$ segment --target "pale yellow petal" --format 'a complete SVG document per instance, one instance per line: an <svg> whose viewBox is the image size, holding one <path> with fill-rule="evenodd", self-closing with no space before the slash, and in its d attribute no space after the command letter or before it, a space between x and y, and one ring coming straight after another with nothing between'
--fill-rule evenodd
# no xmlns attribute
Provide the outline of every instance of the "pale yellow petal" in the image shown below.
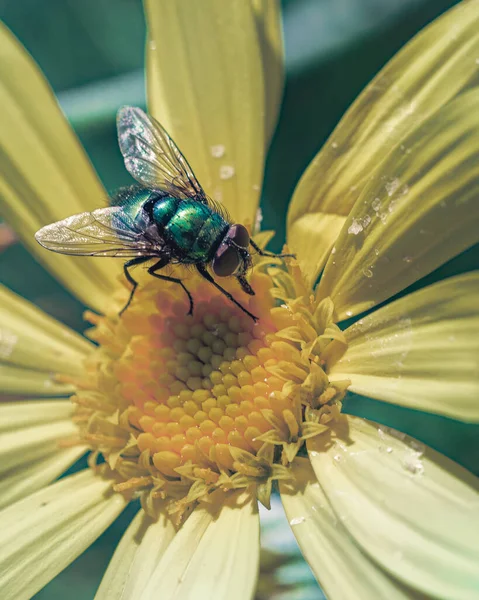
<svg viewBox="0 0 479 600"><path fill-rule="evenodd" d="M308 459L298 458L291 467L295 478L290 482L280 482L281 497L286 514L302 552L323 590L330 600L371 600L377 598L392 600L408 600L419 597L390 576L359 547L335 514L316 477Z"/></svg>
<svg viewBox="0 0 479 600"><path fill-rule="evenodd" d="M0 363L0 397L4 395L20 396L24 397L35 396L43 397L72 395L75 391L75 387L71 384L56 382L56 374L52 372L41 371Z"/></svg>
<svg viewBox="0 0 479 600"><path fill-rule="evenodd" d="M0 488L0 508L3 508L43 488L52 482L61 475L86 452L86 448L79 446L65 448L53 448L50 453L40 458L35 458L31 460L26 460L21 464L6 472L1 473Z"/></svg>
<svg viewBox="0 0 479 600"><path fill-rule="evenodd" d="M175 534L175 529L170 520L161 515L157 522L140 510L122 537L109 564L100 586L95 596L95 600L132 600L136 598L141 598L149 579L169 545Z"/></svg>
<svg viewBox="0 0 479 600"><path fill-rule="evenodd" d="M50 88L33 60L5 26L0 24L0 156L0 214L16 231L29 250L69 289L86 304L98 310L103 310L108 302L118 270L117 263L101 259L60 256L42 249L34 239L34 233L42 226L73 214L100 207L106 203L106 194L79 143L63 115Z"/></svg>
<svg viewBox="0 0 479 600"><path fill-rule="evenodd" d="M40 400L0 403L0 433L15 431L24 428L62 420L66 420L73 414L75 407L70 400L64 400L53 399L49 400Z"/></svg>
<svg viewBox="0 0 479 600"><path fill-rule="evenodd" d="M314 286L319 274L329 255L332 247L340 232L346 220L345 216L328 212L305 212L289 226L287 239L289 247L295 254L301 266L302 271L310 287Z"/></svg>
<svg viewBox="0 0 479 600"><path fill-rule="evenodd" d="M332 297L340 319L365 311L405 288L462 251L479 241L479 143L479 88L475 88L451 102L403 139L403 145L392 151L363 192L351 212L335 245L335 253L330 256L319 286L319 295Z"/></svg>
<svg viewBox="0 0 479 600"><path fill-rule="evenodd" d="M330 369L330 379L351 380L350 391L411 408L441 414L465 421L479 421L479 272L473 272L442 281L398 300L361 319L344 332L348 345L347 351L340 361Z"/></svg>
<svg viewBox="0 0 479 600"><path fill-rule="evenodd" d="M141 600L152 600L158 597L161 588L162 600L194 600L201 598L212 600L248 600L254 598L259 562L259 518L256 504L249 501L240 506L234 504L239 494L235 494L217 506L210 505L210 511L205 507L196 508L173 539L152 575L146 588L141 596ZM131 600L140 600L140 596L136 596Z"/></svg>
<svg viewBox="0 0 479 600"><path fill-rule="evenodd" d="M405 153L411 151L409 158L416 161L416 151L411 144L417 137L413 134L428 119L454 98L473 86L477 86L479 73L475 59L479 56L479 3L474 1L461 3L422 31L394 57L367 87L348 111L325 145L307 169L294 193L288 217L288 242L295 250L310 280L314 282L323 268L327 254L339 231L338 226L364 191L371 178L387 177L392 180L399 176L394 162L387 157L395 149L397 161ZM332 221L332 230L325 227L316 232L316 222L322 218ZM313 238L314 242L302 244L305 236ZM402 141L409 136L407 143Z"/></svg>
<svg viewBox="0 0 479 600"><path fill-rule="evenodd" d="M78 438L78 429L74 424L71 419L63 420L26 427L15 431L5 432L0 436L0 474L9 471L14 468L27 462L32 461L50 454L59 448L59 443L66 440L74 440Z"/></svg>
<svg viewBox="0 0 479 600"><path fill-rule="evenodd" d="M45 371L76 375L81 373L83 360L95 348L92 344L68 328L47 315L24 299L0 285L0 362L8 365L25 367L40 371Z"/></svg>
<svg viewBox="0 0 479 600"><path fill-rule="evenodd" d="M336 516L363 551L382 568L413 589L438 598L453 600L473 600L479 587L479 479L452 461L403 434L356 417L348 417L334 429L334 435L322 435L308 442L309 455L316 475Z"/></svg>
<svg viewBox="0 0 479 600"><path fill-rule="evenodd" d="M0 547L0 586L3 600L18 600L30 598L67 566L92 543L109 526L125 507L125 501L122 495L111 493L111 483L94 474L90 469L66 478L0 511L0 528L2 532L2 543Z"/></svg>
<svg viewBox="0 0 479 600"><path fill-rule="evenodd" d="M284 83L284 53L281 16L281 5L279 0L251 0L254 8L257 22L257 29L262 57L263 75L265 90L265 107L266 141L270 141L275 129L281 105Z"/></svg>
<svg viewBox="0 0 479 600"><path fill-rule="evenodd" d="M71 419L75 406L68 400L35 401L13 402L0 403L0 508L46 485L55 479L86 451L86 447L61 448L62 444L77 443L79 434L78 429Z"/></svg>
<svg viewBox="0 0 479 600"><path fill-rule="evenodd" d="M264 116L264 90L262 57L257 33L255 12L250 2L243 0L214 0L174 2L146 1L149 42L147 48L148 105L151 113L164 125L187 159L206 193L226 206L234 220L254 220L262 182L265 148L267 143Z"/></svg>

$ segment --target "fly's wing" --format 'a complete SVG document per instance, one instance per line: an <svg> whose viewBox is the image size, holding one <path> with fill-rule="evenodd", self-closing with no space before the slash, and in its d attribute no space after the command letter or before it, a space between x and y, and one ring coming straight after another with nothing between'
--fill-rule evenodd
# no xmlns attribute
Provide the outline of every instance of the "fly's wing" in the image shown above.
<svg viewBox="0 0 479 600"><path fill-rule="evenodd" d="M182 199L193 198L204 203L208 203L202 188L196 179L187 161L163 127L152 117L144 113L141 109L134 107L123 107L118 111L117 122L119 145L124 158L125 165L130 174L141 184L151 189L156 189L167 192L174 196Z"/></svg>
<svg viewBox="0 0 479 600"><path fill-rule="evenodd" d="M155 228L149 228L149 224L146 214L141 214L133 221L129 215L120 207L112 206L78 214L46 226L39 230L35 235L36 240L45 248L59 253L72 255L116 257L131 258L139 256L155 256L162 252L164 245Z"/></svg>

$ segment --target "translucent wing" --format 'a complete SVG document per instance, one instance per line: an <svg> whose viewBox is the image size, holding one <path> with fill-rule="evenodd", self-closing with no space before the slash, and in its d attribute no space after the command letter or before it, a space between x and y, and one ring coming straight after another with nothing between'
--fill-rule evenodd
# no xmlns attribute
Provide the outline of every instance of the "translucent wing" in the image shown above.
<svg viewBox="0 0 479 600"><path fill-rule="evenodd" d="M206 197L202 188L196 179L188 163L180 151L164 129L154 118L147 115L141 109L134 107L123 107L118 111L117 122L119 145L124 158L126 168L135 179L143 185L151 189L158 189L169 193L178 198L194 198L202 202L207 203Z"/></svg>
<svg viewBox="0 0 479 600"><path fill-rule="evenodd" d="M141 213L133 220L121 207L112 206L78 214L46 226L39 230L35 235L36 240L45 248L63 254L78 255L118 257L128 258L140 256L158 255L164 248L163 240L159 236L155 227L150 227L146 213Z"/></svg>

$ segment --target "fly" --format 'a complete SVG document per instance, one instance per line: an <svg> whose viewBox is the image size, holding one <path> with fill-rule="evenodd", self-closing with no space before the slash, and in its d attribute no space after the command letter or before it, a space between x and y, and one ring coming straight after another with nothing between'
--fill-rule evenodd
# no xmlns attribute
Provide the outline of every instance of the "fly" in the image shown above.
<svg viewBox="0 0 479 600"><path fill-rule="evenodd" d="M232 223L223 207L209 198L195 177L187 161L163 127L152 117L135 107L124 107L118 111L117 122L119 144L127 170L140 184L121 190L113 200L111 206L71 216L42 228L34 236L44 248L63 254L125 258L124 273L132 288L129 298L120 315L126 310L131 302L138 284L130 272L130 268L155 259L155 263L148 268L148 273L159 279L176 283L182 287L189 300L189 315L193 314L194 300L181 279L163 274L161 270L169 264L193 265L199 274L255 321L256 317L241 304L215 280L214 276L220 278L234 276L243 290L251 296L255 293L245 277L252 264L249 246L263 256L281 257L293 255L275 255L264 251L256 245L243 225Z"/></svg>

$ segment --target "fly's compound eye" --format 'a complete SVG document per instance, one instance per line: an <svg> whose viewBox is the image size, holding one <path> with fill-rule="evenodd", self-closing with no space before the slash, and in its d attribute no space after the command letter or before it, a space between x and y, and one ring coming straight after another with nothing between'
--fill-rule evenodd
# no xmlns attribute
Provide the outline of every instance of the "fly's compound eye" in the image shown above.
<svg viewBox="0 0 479 600"><path fill-rule="evenodd" d="M244 226L240 224L236 224L231 227L230 228L226 236L231 239L234 243L243 248L248 248L250 242L250 238L249 234L247 230Z"/></svg>
<svg viewBox="0 0 479 600"><path fill-rule="evenodd" d="M226 244L221 244L217 251L212 263L213 272L219 277L226 277L234 274L239 267L241 262L240 256L237 250L234 246L230 246Z"/></svg>

